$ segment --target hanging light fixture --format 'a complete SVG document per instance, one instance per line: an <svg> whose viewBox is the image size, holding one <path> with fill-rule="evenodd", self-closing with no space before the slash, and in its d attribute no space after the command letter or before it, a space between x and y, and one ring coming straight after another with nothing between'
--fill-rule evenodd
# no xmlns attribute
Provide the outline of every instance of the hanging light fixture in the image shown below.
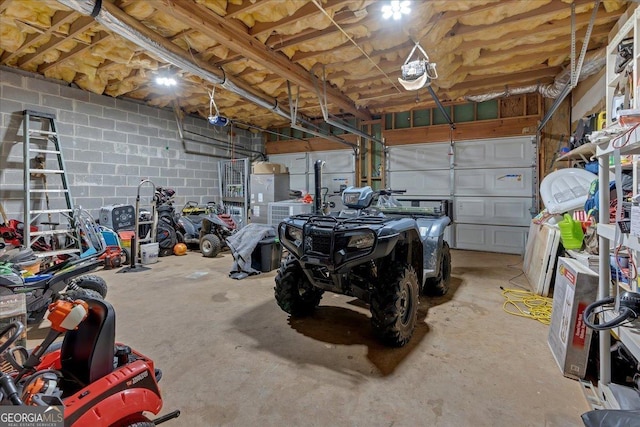
<svg viewBox="0 0 640 427"><path fill-rule="evenodd" d="M395 20L399 20L403 15L407 15L411 12L410 5L410 1L406 0L401 1L399 0L392 0L389 4L382 6L383 19L388 19L392 17Z"/></svg>

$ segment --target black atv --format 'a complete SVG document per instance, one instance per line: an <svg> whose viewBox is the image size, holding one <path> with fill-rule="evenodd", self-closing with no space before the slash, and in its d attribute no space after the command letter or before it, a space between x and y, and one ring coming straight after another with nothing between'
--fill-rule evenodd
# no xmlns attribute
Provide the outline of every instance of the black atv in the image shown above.
<svg viewBox="0 0 640 427"><path fill-rule="evenodd" d="M342 193L342 200L347 209L334 216L305 214L292 216L279 224L279 239L290 254L282 264L275 279L275 296L279 307L293 316L309 316L318 305L325 290L356 297L370 304L374 333L387 345L398 347L405 345L410 339L415 329L420 293L441 296L448 291L451 269L450 249L443 237L444 231L450 220L443 208L402 207L392 196L396 191L386 190L375 192L369 187L359 188L349 187Z"/></svg>

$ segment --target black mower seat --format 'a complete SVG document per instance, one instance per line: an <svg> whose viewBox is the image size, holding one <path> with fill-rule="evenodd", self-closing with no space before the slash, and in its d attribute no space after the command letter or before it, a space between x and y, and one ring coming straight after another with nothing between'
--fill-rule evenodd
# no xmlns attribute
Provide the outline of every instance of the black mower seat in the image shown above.
<svg viewBox="0 0 640 427"><path fill-rule="evenodd" d="M77 330L66 332L61 349L61 370L65 380L65 394L71 394L112 372L114 368L115 326L115 311L109 303L103 300L85 299L89 306L89 315L79 326Z"/></svg>

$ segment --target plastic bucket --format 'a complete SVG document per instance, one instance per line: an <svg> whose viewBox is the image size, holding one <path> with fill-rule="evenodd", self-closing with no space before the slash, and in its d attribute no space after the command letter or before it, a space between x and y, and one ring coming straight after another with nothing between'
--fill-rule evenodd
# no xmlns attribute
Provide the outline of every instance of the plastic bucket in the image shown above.
<svg viewBox="0 0 640 427"><path fill-rule="evenodd" d="M158 262L159 245L156 241L156 243L152 243L144 244L140 245L141 253L141 264L150 264Z"/></svg>
<svg viewBox="0 0 640 427"><path fill-rule="evenodd" d="M131 240L134 236L135 235L134 231L131 231L123 230L118 232L121 241L122 247L130 247L131 245Z"/></svg>
<svg viewBox="0 0 640 427"><path fill-rule="evenodd" d="M584 235L581 223L575 220L566 212L562 221L558 222L561 234L562 243L565 249L580 249L582 246Z"/></svg>

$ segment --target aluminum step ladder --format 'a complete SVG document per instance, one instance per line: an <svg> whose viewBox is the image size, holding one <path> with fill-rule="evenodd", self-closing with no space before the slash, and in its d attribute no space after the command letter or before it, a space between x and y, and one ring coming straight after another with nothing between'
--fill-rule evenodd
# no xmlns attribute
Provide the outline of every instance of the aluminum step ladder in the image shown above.
<svg viewBox="0 0 640 427"><path fill-rule="evenodd" d="M55 114L40 112L29 110L23 110L23 148L24 170L24 220L23 243L25 247L33 247L41 237L49 236L52 243L50 250L40 250L34 251L37 257L53 257L65 254L81 254L81 245L77 230L73 223L73 203L62 152L56 127ZM32 231L30 225L49 226L48 230ZM61 236L65 239L66 245L58 244ZM47 215L47 220L38 222L41 215ZM47 160L51 158L56 158L51 167ZM41 187L35 184L41 180ZM41 206L44 200L45 206Z"/></svg>

